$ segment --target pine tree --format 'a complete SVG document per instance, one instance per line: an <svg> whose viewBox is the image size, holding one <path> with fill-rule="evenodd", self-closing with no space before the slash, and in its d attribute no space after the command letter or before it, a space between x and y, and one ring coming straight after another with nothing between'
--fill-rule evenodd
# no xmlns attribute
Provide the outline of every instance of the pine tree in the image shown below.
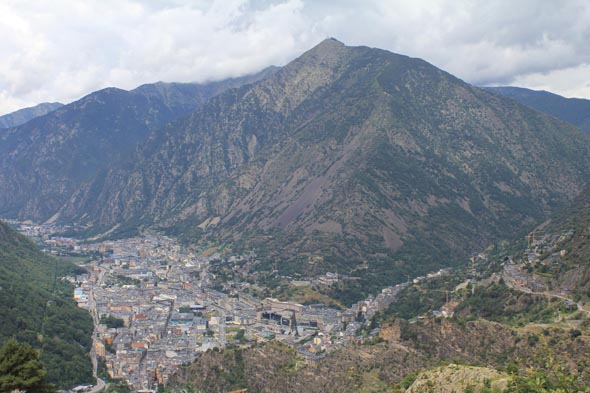
<svg viewBox="0 0 590 393"><path fill-rule="evenodd" d="M18 391L24 391L32 393L38 393L55 392L54 386L47 383L45 378L47 373L43 365L39 359L39 353L28 344L20 344L14 339L7 340L0 350L0 393Z"/></svg>

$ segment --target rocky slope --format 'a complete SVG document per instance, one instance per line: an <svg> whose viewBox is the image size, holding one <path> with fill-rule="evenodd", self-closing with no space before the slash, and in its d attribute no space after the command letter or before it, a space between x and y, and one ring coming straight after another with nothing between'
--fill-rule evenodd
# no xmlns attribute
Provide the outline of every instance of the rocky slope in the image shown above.
<svg viewBox="0 0 590 393"><path fill-rule="evenodd" d="M406 393L448 393L470 391L481 391L486 387L499 391L503 391L508 388L511 378L507 375L490 368L458 365L454 364L422 372L413 383L406 391Z"/></svg>
<svg viewBox="0 0 590 393"><path fill-rule="evenodd" d="M42 116L64 105L56 102L54 103L42 103L33 107L25 108L19 110L2 116L0 116L0 128L9 128L18 126L27 122L37 117Z"/></svg>
<svg viewBox="0 0 590 393"><path fill-rule="evenodd" d="M197 240L205 238L258 249L266 261L279 260L280 274L295 276L334 271L361 277L360 285L381 288L409 272L426 271L458 260L497 237L510 237L577 195L590 174L589 138L573 127L510 100L469 85L423 61L368 47L350 47L330 38L260 82L218 95L190 116L153 134L125 166L112 169L80 190L61 211L64 218L92 223L97 233L123 222L125 229L156 225Z"/></svg>
<svg viewBox="0 0 590 393"><path fill-rule="evenodd" d="M570 230L574 230L574 235L561 245L568 252L565 259L573 263L578 263L587 264L590 260L590 184L567 206L552 217L545 231L557 232Z"/></svg>
<svg viewBox="0 0 590 393"><path fill-rule="evenodd" d="M568 205L553 216L544 226L537 230L537 235L545 233L559 234L573 232L573 234L560 243L556 251L565 250L566 255L558 261L565 263L553 279L553 286L568 288L572 296L587 302L590 297L590 184ZM545 260L551 259L551 255L542 255Z"/></svg>
<svg viewBox="0 0 590 393"><path fill-rule="evenodd" d="M382 336L386 339L378 343L352 345L313 362L307 362L290 347L277 343L267 343L247 348L230 348L220 351L215 350L206 352L192 364L182 369L169 381L166 391L175 392L191 389L196 392L224 392L236 389L260 392L402 392L416 381L418 386L424 388L427 376L435 386L450 385L453 379L457 386L466 383L477 386L485 383L470 366L455 366L460 372L419 372L450 361L465 365L486 365L490 367L505 367L514 361L524 368L534 364L537 356L545 354L549 342L553 345L557 359L568 362L568 367L576 368L576 361L587 360L588 340L586 336L571 339L568 331L546 329L537 343L530 345L528 333L483 320L461 323L452 320L438 319L411 324L404 321L398 321L382 327ZM504 390L509 382L505 376L490 369L482 369L491 380L494 386ZM408 391L429 391L444 392L453 390L416 390L415 386ZM464 382L456 381L457 374L464 376Z"/></svg>
<svg viewBox="0 0 590 393"><path fill-rule="evenodd" d="M131 154L140 143L147 139L150 132L194 110L211 97L227 89L257 80L270 70L254 76L200 85L195 84L159 83L141 86L131 91L112 88L101 90L20 126L0 132L0 216L24 218L42 221L51 218L80 185L95 178L98 173Z"/></svg>
<svg viewBox="0 0 590 393"><path fill-rule="evenodd" d="M538 111L543 112L569 123L579 128L585 132L590 132L590 100L577 98L566 98L550 92L533 90L517 87L506 86L504 87L486 87L485 90L511 98Z"/></svg>

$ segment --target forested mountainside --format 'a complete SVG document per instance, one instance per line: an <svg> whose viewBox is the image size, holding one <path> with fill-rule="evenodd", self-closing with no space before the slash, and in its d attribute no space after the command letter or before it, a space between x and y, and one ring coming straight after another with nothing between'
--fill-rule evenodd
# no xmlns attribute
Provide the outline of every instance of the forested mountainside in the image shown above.
<svg viewBox="0 0 590 393"><path fill-rule="evenodd" d="M183 116L196 109L211 97L227 89L254 81L273 71L269 69L255 75L205 84L159 83L144 85L130 91L113 88L103 89L20 126L4 130L0 134L0 216L44 221L52 217L58 210L82 184L95 178L100 172L133 153L138 145L147 139L149 133L169 122Z"/></svg>
<svg viewBox="0 0 590 393"><path fill-rule="evenodd" d="M73 290L72 286L60 278L85 271L73 265L48 256L40 251L31 241L16 232L6 224L0 222L0 346L6 339L15 338L19 341L28 343L41 351L41 359L48 371L47 380L59 387L68 387L72 385L93 381L91 364L89 354L92 341L93 322L89 312L78 307L72 296Z"/></svg>
<svg viewBox="0 0 590 393"><path fill-rule="evenodd" d="M19 125L23 124L37 117L42 116L64 105L56 102L54 103L42 103L35 106L34 107L24 108L8 114L0 116L0 128L8 128L15 127Z"/></svg>
<svg viewBox="0 0 590 393"><path fill-rule="evenodd" d="M116 226L122 236L144 227L161 227L192 242L205 239L246 248L256 248L267 264L256 267L263 270L278 266L280 275L299 277L333 271L359 278L336 290L350 295L352 288L378 289L412 272L423 272L458 261L498 237L509 237L532 225L575 196L585 184L590 170L589 138L578 129L505 98L471 86L423 61L369 47L350 47L329 38L262 81L217 95L185 119L169 124L146 141L124 166L112 168L78 191L60 211L63 220L87 222L97 234Z"/></svg>
<svg viewBox="0 0 590 393"><path fill-rule="evenodd" d="M539 91L518 87L505 86L501 87L487 87L484 89L513 99L538 111L543 112L569 123L579 128L585 132L590 132L590 100L578 98L568 98L546 91Z"/></svg>

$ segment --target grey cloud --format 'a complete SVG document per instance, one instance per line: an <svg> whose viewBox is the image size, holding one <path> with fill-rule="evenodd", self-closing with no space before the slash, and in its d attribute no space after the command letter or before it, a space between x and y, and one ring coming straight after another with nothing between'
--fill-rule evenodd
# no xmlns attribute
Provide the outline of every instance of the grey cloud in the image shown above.
<svg viewBox="0 0 590 393"><path fill-rule="evenodd" d="M271 64L283 65L327 36L334 36L350 45L368 45L422 58L474 84L496 84L525 83L530 87L542 86L559 93L590 96L590 88L584 80L590 80L590 7L585 0L572 0L556 2L525 0L514 1L430 0L411 2L400 0L314 0L236 0L190 1L90 0L86 1L64 0L26 2L12 0L0 2L0 57L0 114L43 101L70 101L99 88L110 86L132 88L140 84L157 81L205 81L241 75L256 71ZM568 69L575 75L576 86L567 80Z"/></svg>

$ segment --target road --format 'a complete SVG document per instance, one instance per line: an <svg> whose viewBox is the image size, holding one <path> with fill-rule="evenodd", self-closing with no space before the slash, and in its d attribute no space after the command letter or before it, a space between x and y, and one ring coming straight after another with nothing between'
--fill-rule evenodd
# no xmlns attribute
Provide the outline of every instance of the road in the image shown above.
<svg viewBox="0 0 590 393"><path fill-rule="evenodd" d="M534 291L530 289L516 284L512 281L513 277L506 272L504 269L503 276L506 285L513 289L524 293L543 296L548 297L558 298L563 300L572 302L576 304L578 311L584 312L590 316L590 311L583 308L583 307L580 303L576 302L572 299L556 293L546 291L540 292Z"/></svg>
<svg viewBox="0 0 590 393"><path fill-rule="evenodd" d="M98 361L96 353L96 343L97 343L99 319L97 307L95 301L94 289L95 285L99 285L102 284L104 277L104 271L102 270L98 273L98 278L96 284L92 286L90 291L89 298L89 304L94 324L93 337L92 348L90 354L93 367L93 375L97 382L97 384L92 388L91 393L97 393L101 392L106 388L106 384L103 380L98 377L97 371L98 365Z"/></svg>
<svg viewBox="0 0 590 393"><path fill-rule="evenodd" d="M98 378L97 379L97 385L93 387L90 391L90 393L97 393L101 392L106 388L106 384L105 383L102 379Z"/></svg>

